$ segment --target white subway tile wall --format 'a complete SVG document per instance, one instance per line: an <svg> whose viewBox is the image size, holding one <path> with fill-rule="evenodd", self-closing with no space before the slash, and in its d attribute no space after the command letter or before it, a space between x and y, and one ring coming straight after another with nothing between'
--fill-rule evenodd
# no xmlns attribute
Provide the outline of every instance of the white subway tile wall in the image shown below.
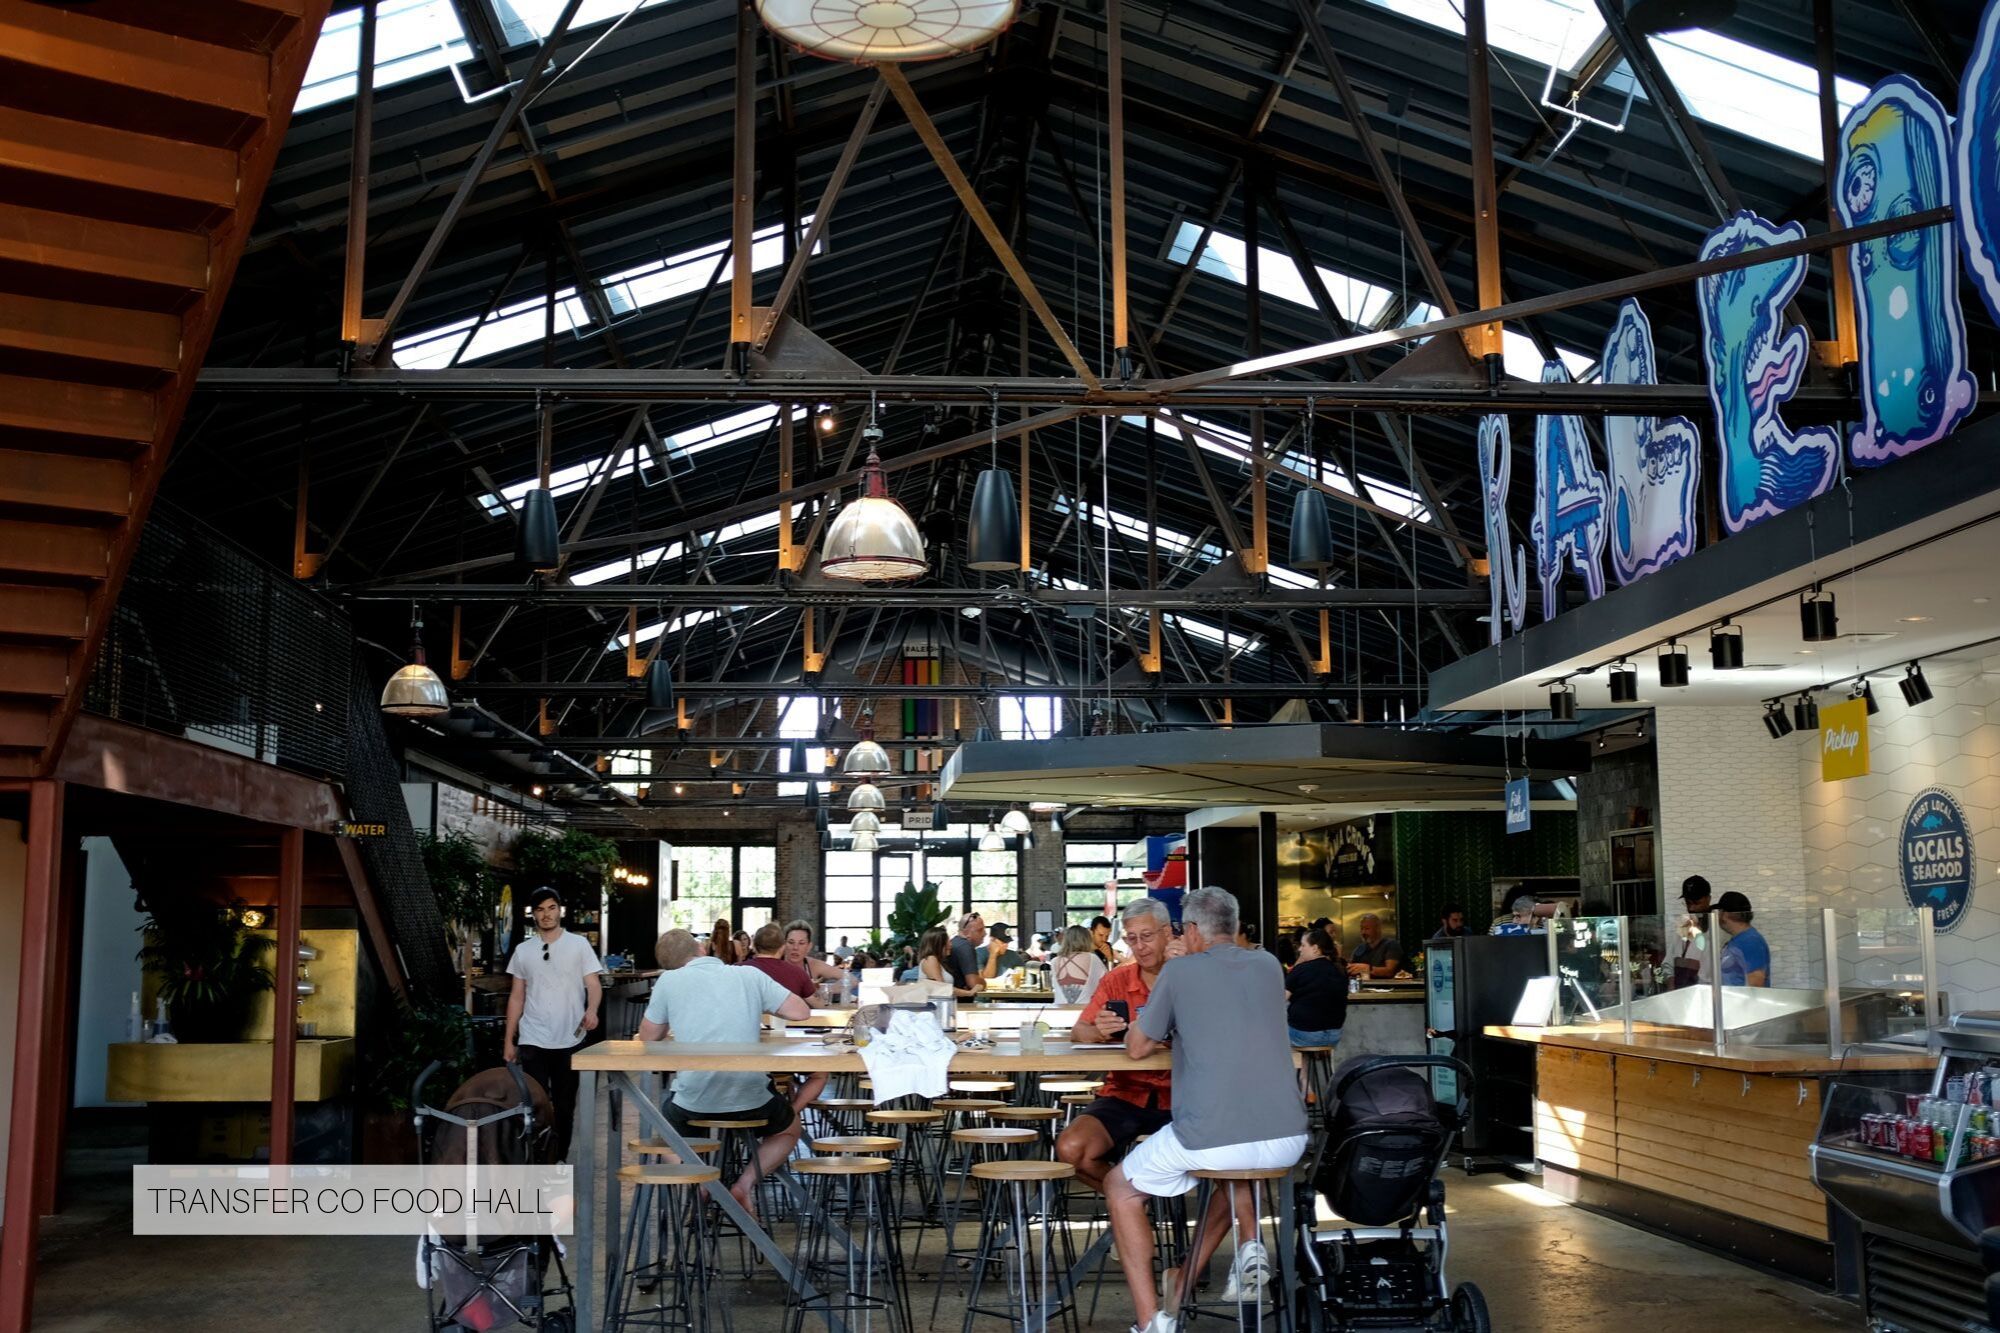
<svg viewBox="0 0 2000 1333"><path fill-rule="evenodd" d="M1791 750L1801 796L1808 892L1836 907L1907 906L1899 870L1900 829L1912 797L1929 787L1943 787L1962 807L1974 845L1977 870L1971 900L1952 931L1937 938L1941 983L1953 1011L2000 1009L2000 654L1989 657L1926 663L1925 672L1935 697L1913 708L1905 705L1891 681L1877 680L1874 689L1882 708L1870 726L1871 774L1839 783L1820 782L1818 752L1813 746L1763 742L1768 748Z"/></svg>

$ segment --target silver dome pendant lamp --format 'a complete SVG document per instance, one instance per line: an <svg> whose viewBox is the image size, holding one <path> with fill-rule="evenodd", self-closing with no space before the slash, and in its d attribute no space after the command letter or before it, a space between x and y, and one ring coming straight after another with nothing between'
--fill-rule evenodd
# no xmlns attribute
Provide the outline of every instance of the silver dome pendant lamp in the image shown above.
<svg viewBox="0 0 2000 1333"><path fill-rule="evenodd" d="M863 471L862 493L843 507L828 528L820 553L820 568L825 577L853 581L907 580L922 576L929 569L923 539L904 507L889 495L878 449L882 436L871 395L870 416L861 438L869 448Z"/></svg>

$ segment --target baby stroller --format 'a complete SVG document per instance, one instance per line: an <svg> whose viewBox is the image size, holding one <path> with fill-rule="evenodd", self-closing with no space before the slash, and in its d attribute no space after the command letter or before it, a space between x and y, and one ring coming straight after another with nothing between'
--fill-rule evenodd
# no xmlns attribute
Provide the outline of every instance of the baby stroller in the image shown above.
<svg viewBox="0 0 2000 1333"><path fill-rule="evenodd" d="M467 1237L431 1232L418 1242L418 1283L427 1289L431 1333L476 1333L522 1326L550 1333L573 1333L570 1284L554 1239L528 1236ZM476 1074L457 1089L441 1109L426 1105L423 1089L440 1064L434 1061L417 1079L412 1098L417 1125L418 1162L466 1163L475 1143L479 1165L530 1165L547 1162L554 1112L546 1091L513 1063ZM555 1270L555 1285L547 1285L551 1263ZM564 1308L550 1310L552 1299Z"/></svg>
<svg viewBox="0 0 2000 1333"><path fill-rule="evenodd" d="M1325 1330L1387 1329L1485 1333L1491 1326L1482 1292L1469 1282L1448 1290L1444 1269L1447 1247L1443 1182L1436 1176L1452 1141L1469 1117L1470 1069L1449 1055L1359 1057L1343 1064L1334 1075L1328 1126L1299 1202L1301 1327L1319 1333ZM1456 1105L1438 1103L1425 1068L1451 1069L1458 1079ZM1323 1227L1316 1223L1315 1195L1323 1196L1340 1221Z"/></svg>

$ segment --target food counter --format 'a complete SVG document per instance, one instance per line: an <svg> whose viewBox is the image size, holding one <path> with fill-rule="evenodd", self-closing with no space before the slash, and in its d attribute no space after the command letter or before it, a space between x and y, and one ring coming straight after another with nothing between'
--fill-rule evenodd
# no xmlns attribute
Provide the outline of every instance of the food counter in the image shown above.
<svg viewBox="0 0 2000 1333"><path fill-rule="evenodd" d="M1389 983L1364 983L1363 990L1349 994L1347 1015L1334 1059L1341 1063L1358 1056L1387 1054L1410 1055L1423 1054L1426 1049L1424 994L1419 982L1400 985Z"/></svg>
<svg viewBox="0 0 2000 1333"><path fill-rule="evenodd" d="M1816 1136L1831 1081L1925 1084L1932 1061L1925 1054L1872 1050L1835 1058L1822 1048L1739 1045L1717 1054L1712 1043L1662 1035L1624 1034L1622 1023L1552 1028L1486 1027L1486 1037L1531 1045L1535 1051L1534 1148L1544 1187L1565 1198L1823 1283L1834 1281L1834 1233L1827 1201L1813 1181L1809 1149Z"/></svg>

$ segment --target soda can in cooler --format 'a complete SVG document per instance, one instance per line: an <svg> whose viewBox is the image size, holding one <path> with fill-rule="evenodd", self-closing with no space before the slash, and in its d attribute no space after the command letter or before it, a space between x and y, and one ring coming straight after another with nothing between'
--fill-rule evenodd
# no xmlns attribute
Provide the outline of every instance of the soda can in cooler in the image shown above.
<svg viewBox="0 0 2000 1333"><path fill-rule="evenodd" d="M1891 1127L1894 1137L1892 1148L1902 1156L1912 1156L1915 1120L1907 1116L1899 1116L1894 1119Z"/></svg>
<svg viewBox="0 0 2000 1333"><path fill-rule="evenodd" d="M1911 1156L1919 1160L1927 1160L1932 1157L1934 1133L1932 1125L1928 1121L1919 1120L1914 1123L1911 1139Z"/></svg>
<svg viewBox="0 0 2000 1333"><path fill-rule="evenodd" d="M1904 1098L1904 1115L1913 1119L1921 1116L1923 1108L1927 1095L1923 1093L1905 1093Z"/></svg>
<svg viewBox="0 0 2000 1333"><path fill-rule="evenodd" d="M1858 1119L1857 1130L1857 1140L1862 1146L1875 1147L1879 1146L1879 1134L1878 1117L1872 1113L1865 1113Z"/></svg>

